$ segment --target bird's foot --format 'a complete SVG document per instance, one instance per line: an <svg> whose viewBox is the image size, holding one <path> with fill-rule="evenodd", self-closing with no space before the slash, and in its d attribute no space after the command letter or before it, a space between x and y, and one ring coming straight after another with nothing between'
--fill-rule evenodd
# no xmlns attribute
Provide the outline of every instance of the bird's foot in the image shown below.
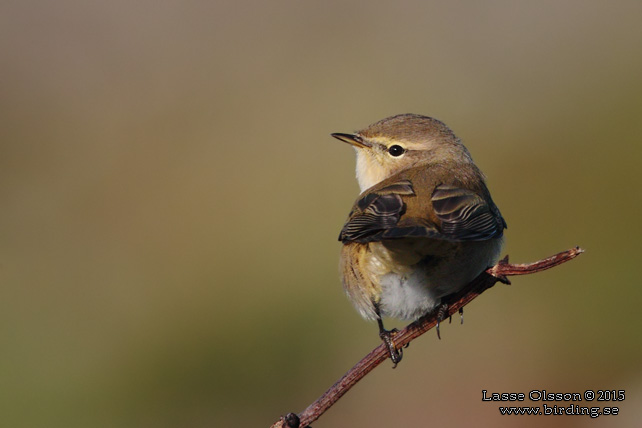
<svg viewBox="0 0 642 428"><path fill-rule="evenodd" d="M437 320L436 329L437 335L439 340L441 340L440 331L440 325L441 321L445 320L446 316L448 312L448 304L442 303L444 304L440 304L437 308Z"/></svg>
<svg viewBox="0 0 642 428"><path fill-rule="evenodd" d="M394 342L393 338L398 332L397 328L390 330L381 329L379 335L383 342L386 346L391 360L394 363L393 368L396 368L397 364L402 360L403 354L403 348L397 348Z"/></svg>
<svg viewBox="0 0 642 428"><path fill-rule="evenodd" d="M440 334L440 325L441 321L445 320L446 316L448 312L448 304L440 304L437 308L437 321L436 330L438 338L441 339ZM462 325L464 321L463 312L463 306L459 309L460 321ZM452 316L449 316L449 324L452 320Z"/></svg>

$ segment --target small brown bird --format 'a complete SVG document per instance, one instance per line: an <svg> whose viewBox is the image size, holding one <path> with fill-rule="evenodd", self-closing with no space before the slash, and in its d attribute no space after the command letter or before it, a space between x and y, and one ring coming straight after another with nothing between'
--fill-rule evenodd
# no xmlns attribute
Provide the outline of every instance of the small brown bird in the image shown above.
<svg viewBox="0 0 642 428"><path fill-rule="evenodd" d="M461 289L498 259L503 241L503 234L506 224L488 191L483 174L474 163L467 149L445 124L433 118L414 114L403 114L381 120L354 134L332 133L333 137L352 145L357 152L356 175L362 192L355 203L338 238L343 244L340 263L344 289L356 308L364 318L378 321L380 334L395 364L401 360L402 352L396 348L393 339L395 331L384 330L382 316L414 320L439 307L442 298Z"/></svg>

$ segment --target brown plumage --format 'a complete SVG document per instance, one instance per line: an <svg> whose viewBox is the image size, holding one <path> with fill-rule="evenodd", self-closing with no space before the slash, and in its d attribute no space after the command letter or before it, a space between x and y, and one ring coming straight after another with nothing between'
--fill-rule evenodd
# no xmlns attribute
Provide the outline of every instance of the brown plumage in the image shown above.
<svg viewBox="0 0 642 428"><path fill-rule="evenodd" d="M467 150L451 130L442 122L425 116L406 114L385 119L353 134L331 134L336 138L353 145L357 152L357 176L362 192L353 207L339 237L344 244L341 255L341 270L345 291L356 308L365 318L379 320L383 332L381 317L386 316L409 320L416 319L438 306L442 297L458 291L498 258L506 225L486 186L483 174L476 166Z"/></svg>

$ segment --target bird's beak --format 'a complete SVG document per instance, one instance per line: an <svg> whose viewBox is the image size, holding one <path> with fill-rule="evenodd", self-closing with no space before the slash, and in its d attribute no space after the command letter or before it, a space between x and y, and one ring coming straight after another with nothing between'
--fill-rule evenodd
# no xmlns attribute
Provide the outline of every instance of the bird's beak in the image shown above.
<svg viewBox="0 0 642 428"><path fill-rule="evenodd" d="M358 148L367 148L371 147L371 144L365 140L360 136L355 134L337 133L332 133L331 136L346 143L350 144Z"/></svg>

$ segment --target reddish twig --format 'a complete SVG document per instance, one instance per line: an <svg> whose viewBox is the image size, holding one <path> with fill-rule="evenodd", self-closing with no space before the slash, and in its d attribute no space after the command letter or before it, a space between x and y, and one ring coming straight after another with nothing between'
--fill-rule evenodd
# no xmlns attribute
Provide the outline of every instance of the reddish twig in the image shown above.
<svg viewBox="0 0 642 428"><path fill-rule="evenodd" d="M394 336L394 343L397 348L401 348L437 325L440 315L442 320L451 316L456 313L467 304L486 290L490 288L498 281L509 284L508 276L524 275L539 272L569 261L585 251L581 248L577 247L533 263L523 264L510 264L507 257L481 274L461 291L445 298L441 311L433 311L410 324ZM273 424L270 428L293 428L304 427L316 420L348 391L354 385L376 367L389 357L387 347L382 343L361 360L319 398L299 414L290 413Z"/></svg>

